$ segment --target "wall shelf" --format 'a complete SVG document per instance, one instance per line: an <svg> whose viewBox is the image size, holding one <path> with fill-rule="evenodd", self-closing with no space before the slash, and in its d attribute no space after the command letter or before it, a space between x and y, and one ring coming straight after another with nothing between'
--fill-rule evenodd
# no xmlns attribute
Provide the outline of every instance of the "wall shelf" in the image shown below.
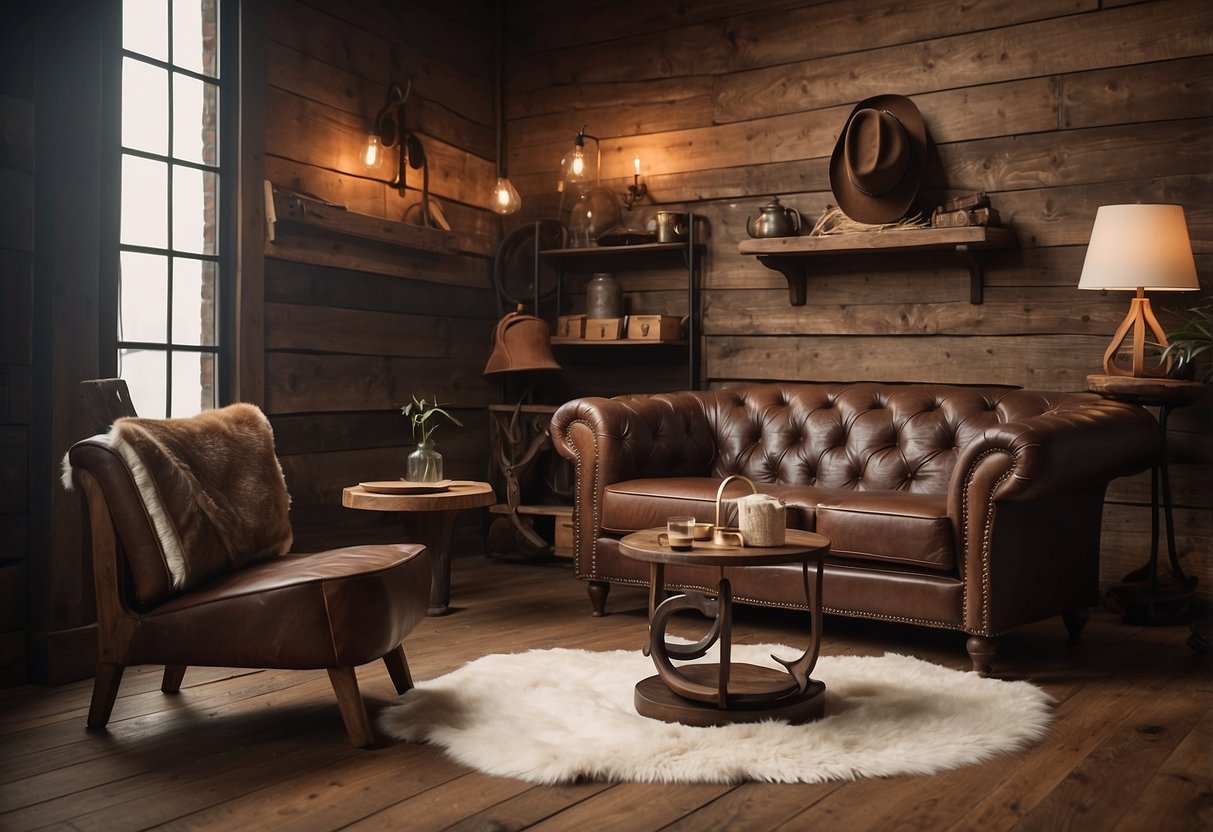
<svg viewBox="0 0 1213 832"><path fill-rule="evenodd" d="M312 196L296 193L266 182L267 240L272 243L276 238L278 225L299 226L306 235L318 231L404 248L427 252L446 254L459 253L458 236L452 232L349 211L344 206L328 202Z"/></svg>
<svg viewBox="0 0 1213 832"><path fill-rule="evenodd" d="M924 251L953 251L970 273L970 303L981 304L984 298L984 272L979 253L984 250L1007 249L1016 246L1016 237L1012 228L972 226L962 228L901 230L880 232L859 232L815 237L803 236L743 240L738 247L741 254L754 256L765 266L784 275L788 283L790 304L798 307L806 303L809 262L814 257L888 254Z"/></svg>
<svg viewBox="0 0 1213 832"><path fill-rule="evenodd" d="M538 259L555 269L557 274L556 289L556 307L561 309L564 280L568 274L590 274L601 272L639 271L670 268L685 269L688 313L682 338L664 341L631 339L604 340L553 338L551 344L564 348L595 349L605 347L647 348L677 346L685 348L689 389L698 389L700 368L699 335L699 286L701 263L706 248L704 244L696 241L697 230L694 215L690 215L688 238L685 242L643 243L633 245L599 246L539 250ZM536 286L539 265L536 261Z"/></svg>
<svg viewBox="0 0 1213 832"><path fill-rule="evenodd" d="M673 346L686 347L690 344L687 339L668 339L664 340L630 339L624 338L608 340L595 340L583 338L551 337L550 343L555 346L583 346L591 348L606 347L668 347Z"/></svg>

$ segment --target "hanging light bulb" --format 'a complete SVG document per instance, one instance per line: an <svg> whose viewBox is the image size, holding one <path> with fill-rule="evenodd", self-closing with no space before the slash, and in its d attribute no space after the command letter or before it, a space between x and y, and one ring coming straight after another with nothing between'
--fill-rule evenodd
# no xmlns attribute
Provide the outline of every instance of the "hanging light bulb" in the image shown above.
<svg viewBox="0 0 1213 832"><path fill-rule="evenodd" d="M521 197L516 189L506 176L497 178L493 194L492 206L493 210L502 215L508 215L516 213L521 208Z"/></svg>
<svg viewBox="0 0 1213 832"><path fill-rule="evenodd" d="M580 185L588 180L588 164L584 147L586 135L584 127L575 136L572 149L562 161L562 172L561 185ZM593 136L588 137L594 139L597 143L597 138Z"/></svg>
<svg viewBox="0 0 1213 832"><path fill-rule="evenodd" d="M383 145L379 135L372 133L369 134L364 148L363 159L364 165L368 171L378 171L382 166L383 159L385 154Z"/></svg>
<svg viewBox="0 0 1213 832"><path fill-rule="evenodd" d="M504 17L506 0L495 0L494 49L495 70L494 75L494 121L496 128L496 162L497 176L490 208L501 215L510 215L519 211L522 203L519 193L509 179L506 167L504 93L503 86L504 64Z"/></svg>
<svg viewBox="0 0 1213 832"><path fill-rule="evenodd" d="M579 146L573 152L570 163L570 181L580 181L584 178L585 168L585 161L583 147Z"/></svg>

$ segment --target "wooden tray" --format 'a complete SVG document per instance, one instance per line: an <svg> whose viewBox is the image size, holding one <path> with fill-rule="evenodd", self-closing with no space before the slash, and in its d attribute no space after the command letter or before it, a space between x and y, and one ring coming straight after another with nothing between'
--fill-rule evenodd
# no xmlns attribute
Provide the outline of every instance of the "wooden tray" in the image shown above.
<svg viewBox="0 0 1213 832"><path fill-rule="evenodd" d="M447 479L434 482L414 482L402 480L384 481L360 482L359 486L364 490L371 493L388 494L419 494L436 493L448 490L454 481Z"/></svg>

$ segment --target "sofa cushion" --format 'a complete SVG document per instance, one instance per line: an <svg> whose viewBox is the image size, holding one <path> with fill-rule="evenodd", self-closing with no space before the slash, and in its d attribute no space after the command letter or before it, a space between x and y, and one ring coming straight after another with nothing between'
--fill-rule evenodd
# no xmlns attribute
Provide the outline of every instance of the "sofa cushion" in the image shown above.
<svg viewBox="0 0 1213 832"><path fill-rule="evenodd" d="M953 571L956 567L954 527L947 513L947 494L915 494L903 492L837 492L824 498L816 488L816 531L830 538L834 555L877 560L944 571Z"/></svg>
<svg viewBox="0 0 1213 832"><path fill-rule="evenodd" d="M831 539L833 553L841 556L877 560L945 571L955 569L954 536L945 494L914 494L903 492L864 492L758 483L758 491L782 499L787 506L787 527L822 533ZM607 486L603 495L601 528L616 535L664 525L669 516L692 515L702 522L715 522L715 499L721 480L715 478L675 477L628 480ZM722 509L722 521L728 526L736 523L730 500L749 493L744 483L729 486Z"/></svg>
<svg viewBox="0 0 1213 832"><path fill-rule="evenodd" d="M668 477L635 479L614 483L605 489L602 502L601 528L614 533L626 533L665 525L668 516L693 515L700 521L714 522L715 499L721 480L708 477Z"/></svg>
<svg viewBox="0 0 1213 832"><path fill-rule="evenodd" d="M615 483L606 487L603 497L602 530L618 534L663 526L669 516L692 515L702 522L716 522L715 501L722 479L707 477L670 477L666 478L643 478ZM815 495L832 496L834 491L769 483L756 483L757 492L771 495L784 500L787 506L786 523L789 528L815 531ZM751 493L744 482L738 481L728 487L723 499L721 522L727 526L737 526L736 512L731 501Z"/></svg>

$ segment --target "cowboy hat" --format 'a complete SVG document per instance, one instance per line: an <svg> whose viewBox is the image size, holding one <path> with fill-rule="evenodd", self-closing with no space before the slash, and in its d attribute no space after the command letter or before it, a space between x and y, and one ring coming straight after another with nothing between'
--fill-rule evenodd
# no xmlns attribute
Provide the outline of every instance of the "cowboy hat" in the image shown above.
<svg viewBox="0 0 1213 832"><path fill-rule="evenodd" d="M913 202L921 182L926 160L927 139L925 125L917 108L909 99L898 95L880 95L860 101L851 112L835 146L830 162L830 180L832 191L843 212L854 221L875 224L895 222L905 216Z"/></svg>

